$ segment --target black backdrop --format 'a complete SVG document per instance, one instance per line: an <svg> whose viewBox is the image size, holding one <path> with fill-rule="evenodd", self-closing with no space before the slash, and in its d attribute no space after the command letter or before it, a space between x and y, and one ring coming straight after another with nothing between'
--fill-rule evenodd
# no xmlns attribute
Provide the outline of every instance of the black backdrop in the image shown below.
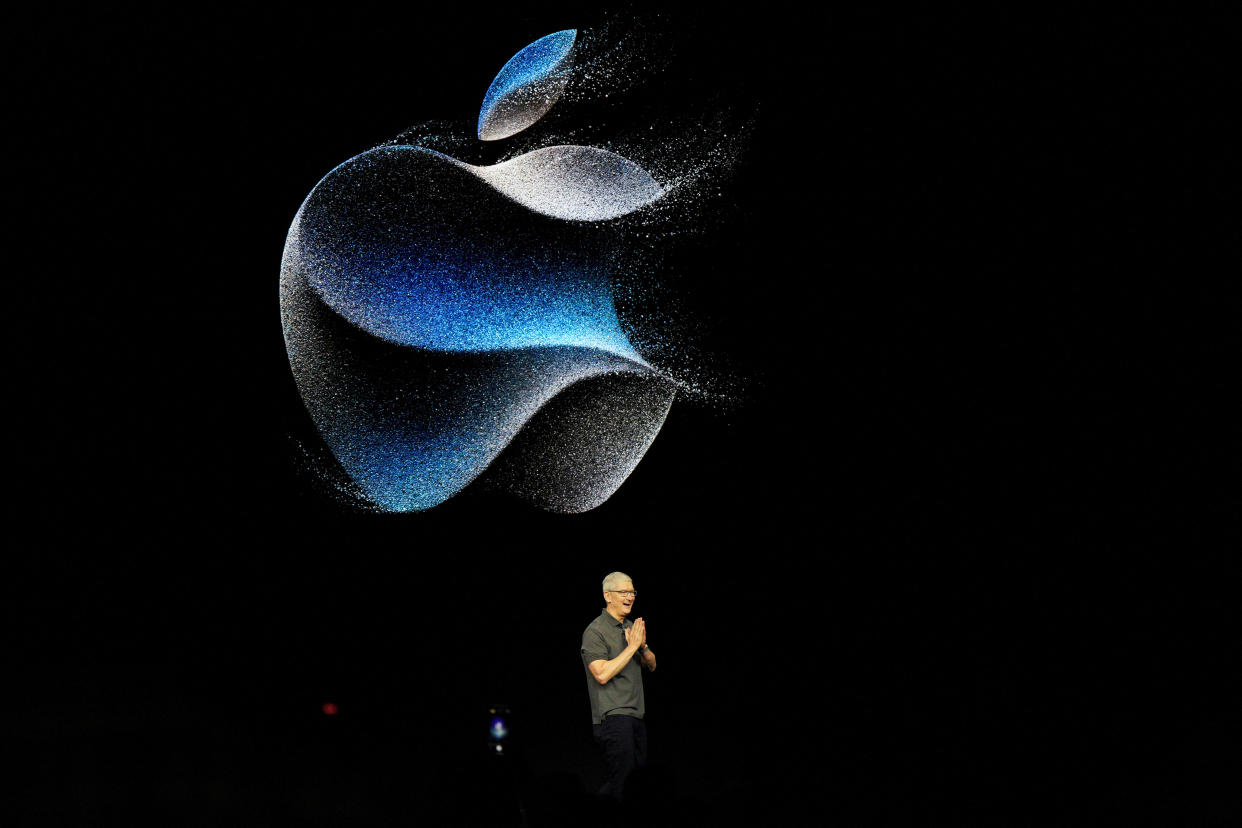
<svg viewBox="0 0 1242 828"><path fill-rule="evenodd" d="M331 13L100 12L15 26L16 177L10 334L16 376L10 597L14 742L25 757L23 823L441 824L483 819L500 783L486 760L487 706L509 704L528 820L549 820L599 780L576 642L599 605L599 578L618 567L634 575L661 668L648 682L652 755L647 817L695 814L768 825L812 813L820 824L1205 824L1232 811L1238 775L1237 341L1235 160L1225 128L1238 95L1219 21L1139 18L816 15L766 9L654 18L672 46L671 64L617 110L643 96L759 100L756 131L709 230L678 252L684 302L706 322L698 342L746 379L743 404L727 411L678 403L646 458L612 500L588 514L561 517L471 491L423 515L383 516L347 508L303 469L297 442L312 434L284 359L276 287L284 233L305 192L332 166L426 117L473 121L486 82L512 52L548 31L603 22L598 11L369 10L354 6Z"/></svg>

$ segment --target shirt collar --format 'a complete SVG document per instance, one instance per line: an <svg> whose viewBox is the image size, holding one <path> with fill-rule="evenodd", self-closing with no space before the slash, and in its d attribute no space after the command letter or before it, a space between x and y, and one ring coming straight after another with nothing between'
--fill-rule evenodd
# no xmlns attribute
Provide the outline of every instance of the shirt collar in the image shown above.
<svg viewBox="0 0 1242 828"><path fill-rule="evenodd" d="M601 617L608 625L615 627L619 626L624 628L625 622L630 620L628 618L620 622L610 614L606 608L604 608L601 613Z"/></svg>

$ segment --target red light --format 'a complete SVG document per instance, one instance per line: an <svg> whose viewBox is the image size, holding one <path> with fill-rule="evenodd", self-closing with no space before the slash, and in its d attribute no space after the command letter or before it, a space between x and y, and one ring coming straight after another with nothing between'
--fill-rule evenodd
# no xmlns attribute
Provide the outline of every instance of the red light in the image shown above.
<svg viewBox="0 0 1242 828"><path fill-rule="evenodd" d="M338 707L335 703L327 702L322 705L322 712L326 715L332 716L338 714Z"/></svg>

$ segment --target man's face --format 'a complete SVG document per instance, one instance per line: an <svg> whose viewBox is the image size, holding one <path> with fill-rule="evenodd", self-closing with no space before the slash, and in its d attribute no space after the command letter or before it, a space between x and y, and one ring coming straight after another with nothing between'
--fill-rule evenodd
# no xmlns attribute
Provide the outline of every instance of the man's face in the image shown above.
<svg viewBox="0 0 1242 828"><path fill-rule="evenodd" d="M629 615L636 599L636 595L632 581L626 580L616 585L614 590L604 592L607 606L615 616L624 619Z"/></svg>

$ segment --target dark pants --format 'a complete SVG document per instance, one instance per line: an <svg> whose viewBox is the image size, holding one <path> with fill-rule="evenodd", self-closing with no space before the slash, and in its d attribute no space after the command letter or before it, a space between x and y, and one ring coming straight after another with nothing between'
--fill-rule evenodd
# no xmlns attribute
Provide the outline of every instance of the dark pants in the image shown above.
<svg viewBox="0 0 1242 828"><path fill-rule="evenodd" d="M614 715L606 718L604 722L594 725L594 738L602 749L607 769L607 779L598 794L620 800L623 793L625 782L630 773L646 765L647 741L645 724L642 719L624 715Z"/></svg>

